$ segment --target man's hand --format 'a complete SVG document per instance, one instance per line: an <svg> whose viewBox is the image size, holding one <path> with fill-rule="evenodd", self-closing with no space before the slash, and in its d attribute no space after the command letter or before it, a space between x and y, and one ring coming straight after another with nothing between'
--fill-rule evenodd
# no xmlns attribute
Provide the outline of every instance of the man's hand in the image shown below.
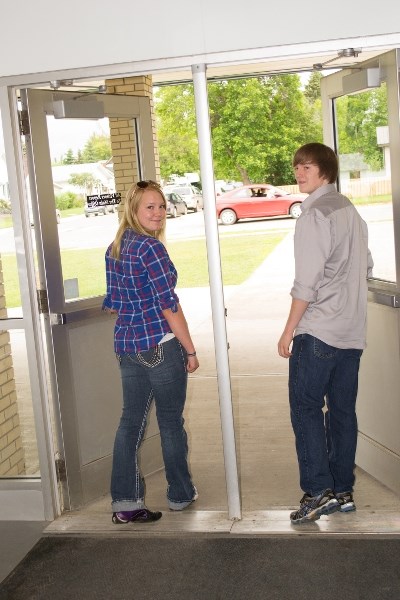
<svg viewBox="0 0 400 600"><path fill-rule="evenodd" d="M309 304L309 302L300 299L292 298L292 301L288 319L284 330L278 343L278 352L281 357L285 358L289 358L292 354L290 350L290 346L292 342L294 334L298 324L305 312Z"/></svg>
<svg viewBox="0 0 400 600"><path fill-rule="evenodd" d="M293 338L293 334L292 334L288 332L284 331L278 343L278 352L281 357L285 358L289 358L291 355L290 346L292 342Z"/></svg>

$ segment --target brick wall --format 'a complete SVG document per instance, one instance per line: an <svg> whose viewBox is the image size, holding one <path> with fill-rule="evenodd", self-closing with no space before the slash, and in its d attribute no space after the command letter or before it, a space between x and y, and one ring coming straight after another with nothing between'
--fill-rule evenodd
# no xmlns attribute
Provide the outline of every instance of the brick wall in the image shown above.
<svg viewBox="0 0 400 600"><path fill-rule="evenodd" d="M6 331L0 331L0 477L24 475L25 470L24 450L22 445L21 432L18 410L17 397L9 333ZM0 318L6 317L5 298L2 269L0 259Z"/></svg>
<svg viewBox="0 0 400 600"><path fill-rule="evenodd" d="M121 203L120 208L122 209L126 193L132 184L139 178L136 148L135 131L133 123L125 119L113 118L109 119L111 143L113 158L116 191L121 194ZM153 97L152 79L151 76L138 76L136 77L129 77L110 80L106 80L107 93L123 95L145 96L150 98L151 115L153 127L153 140L157 180L160 181L160 174L158 144L156 133Z"/></svg>

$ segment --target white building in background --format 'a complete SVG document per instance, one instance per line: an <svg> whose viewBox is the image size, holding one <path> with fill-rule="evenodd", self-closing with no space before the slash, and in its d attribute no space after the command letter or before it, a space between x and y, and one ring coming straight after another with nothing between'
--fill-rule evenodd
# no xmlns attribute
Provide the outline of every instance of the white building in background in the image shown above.
<svg viewBox="0 0 400 600"><path fill-rule="evenodd" d="M115 193L115 185L112 161L101 161L94 163L88 163L56 166L52 166L52 174L55 194L59 194L63 192L72 192L77 194L96 193ZM91 174L96 183L92 190L86 190L80 186L69 183L70 177L75 174L80 175L85 173Z"/></svg>

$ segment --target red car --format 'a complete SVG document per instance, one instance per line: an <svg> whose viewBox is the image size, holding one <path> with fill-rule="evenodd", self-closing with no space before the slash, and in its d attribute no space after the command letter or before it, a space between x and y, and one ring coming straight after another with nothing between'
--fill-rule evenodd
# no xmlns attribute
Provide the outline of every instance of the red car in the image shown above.
<svg viewBox="0 0 400 600"><path fill-rule="evenodd" d="M293 218L298 218L301 213L300 205L307 196L304 194L291 194L284 190L268 184L249 184L234 189L216 197L217 214L223 225L231 225L235 223L240 219L259 218L264 217L283 216L287 215Z"/></svg>

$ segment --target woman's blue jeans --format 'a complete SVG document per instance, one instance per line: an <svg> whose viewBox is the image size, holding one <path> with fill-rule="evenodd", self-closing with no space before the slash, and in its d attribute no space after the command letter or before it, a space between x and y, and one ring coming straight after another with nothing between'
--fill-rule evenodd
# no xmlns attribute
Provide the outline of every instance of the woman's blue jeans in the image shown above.
<svg viewBox="0 0 400 600"><path fill-rule="evenodd" d="M309 334L300 334L293 339L292 355L289 360L289 394L291 421L295 436L300 475L300 486L305 493L315 496L329 487L337 493L353 490L355 458L357 439L356 399L358 388L358 374L362 349L340 349L330 346Z"/></svg>
<svg viewBox="0 0 400 600"><path fill-rule="evenodd" d="M115 436L111 485L112 508L114 512L133 510L144 506L144 484L138 461L138 453L145 431L149 409L154 398L161 440L162 450L168 487L166 496L170 501L178 503L192 501L195 492L187 462L188 447L183 415L187 386L186 353L177 339L172 339L146 352L132 355L126 354L118 356L122 381L123 395L123 407L121 419Z"/></svg>

